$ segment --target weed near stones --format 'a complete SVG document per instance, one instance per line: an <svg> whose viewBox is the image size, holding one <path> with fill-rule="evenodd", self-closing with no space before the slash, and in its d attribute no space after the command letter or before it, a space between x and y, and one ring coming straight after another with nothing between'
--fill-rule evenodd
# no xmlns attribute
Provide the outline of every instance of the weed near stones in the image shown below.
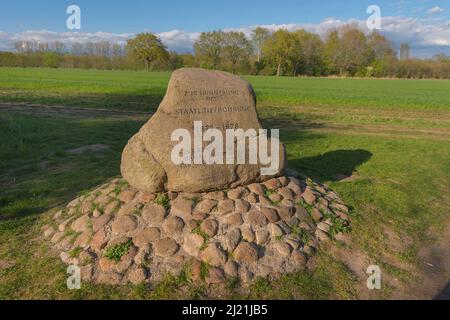
<svg viewBox="0 0 450 320"><path fill-rule="evenodd" d="M156 204L162 206L167 209L169 209L170 205L170 201L167 195L168 194L162 193L160 194L158 194L156 198L152 201Z"/></svg>
<svg viewBox="0 0 450 320"><path fill-rule="evenodd" d="M74 258L78 257L78 256L82 250L82 248L81 247L77 247L73 249L69 252L69 256L70 258Z"/></svg>
<svg viewBox="0 0 450 320"><path fill-rule="evenodd" d="M210 237L207 233L202 230L200 226L197 226L193 228L191 232L195 234L200 235L203 239L203 243L200 249L201 251L205 249L206 248L208 243L210 239Z"/></svg>
<svg viewBox="0 0 450 320"><path fill-rule="evenodd" d="M128 186L128 183L124 180L119 180L116 185L113 191L117 196L124 188Z"/></svg>
<svg viewBox="0 0 450 320"><path fill-rule="evenodd" d="M112 246L107 248L105 251L105 257L112 261L119 262L122 257L123 256L128 253L128 251L133 244L131 240L130 241Z"/></svg>
<svg viewBox="0 0 450 320"><path fill-rule="evenodd" d="M205 281L206 277L208 276L210 267L209 264L205 263L206 262L201 262L200 269L200 278L203 280L201 281Z"/></svg>

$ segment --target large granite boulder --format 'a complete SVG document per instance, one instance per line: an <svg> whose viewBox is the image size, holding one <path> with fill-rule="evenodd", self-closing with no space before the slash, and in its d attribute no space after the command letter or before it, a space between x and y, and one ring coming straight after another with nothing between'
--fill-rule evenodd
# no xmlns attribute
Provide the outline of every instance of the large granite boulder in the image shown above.
<svg viewBox="0 0 450 320"><path fill-rule="evenodd" d="M279 142L279 165L276 171L269 175L262 175L260 170L268 165L263 166L259 160L256 164L252 164L248 161L244 164L175 164L171 158L172 150L180 141L172 141L172 133L178 129L187 129L194 138L194 121L201 121L203 125L203 131L210 128L214 128L220 130L225 138L225 129L256 129L257 135L262 128L256 109L256 99L255 94L250 84L237 76L225 72L213 71L191 68L184 68L173 72L166 94L157 111L135 136L130 139L122 154L121 172L124 178L134 187L146 192L180 191L187 192L200 192L230 188L255 182L260 182L282 174L286 167L286 158L284 145ZM270 144L273 139L269 137L269 145L268 149L270 155ZM204 149L210 142L202 142ZM222 148L226 159L226 148ZM246 143L247 156L249 143ZM192 158L195 150L192 146ZM235 146L239 142L235 140Z"/></svg>

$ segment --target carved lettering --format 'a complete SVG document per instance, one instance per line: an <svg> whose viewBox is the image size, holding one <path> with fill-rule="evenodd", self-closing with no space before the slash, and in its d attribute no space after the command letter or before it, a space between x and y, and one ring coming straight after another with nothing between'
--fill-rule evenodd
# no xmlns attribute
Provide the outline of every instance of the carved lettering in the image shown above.
<svg viewBox="0 0 450 320"><path fill-rule="evenodd" d="M176 109L174 113L176 117L177 116L189 116L193 115L212 114L224 113L243 112L249 112L253 110L248 106L229 106L227 107L205 107L201 108L191 107L187 107L179 109Z"/></svg>

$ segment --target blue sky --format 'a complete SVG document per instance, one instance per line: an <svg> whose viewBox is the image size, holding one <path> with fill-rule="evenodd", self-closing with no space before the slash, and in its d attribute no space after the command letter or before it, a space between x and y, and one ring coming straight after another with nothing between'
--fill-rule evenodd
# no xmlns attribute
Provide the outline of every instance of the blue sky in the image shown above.
<svg viewBox="0 0 450 320"><path fill-rule="evenodd" d="M0 5L0 30L7 32L19 32L29 30L38 30L65 31L66 7L72 4L77 4L82 9L82 31L89 32L100 31L118 33L133 33L145 30L161 32L177 29L188 31L198 31L263 24L312 23L318 23L329 16L343 20L351 18L363 19L367 17L366 8L372 4L377 4L382 10L382 16L394 16L401 15L418 18L427 16L427 10L437 6L445 10L440 14L441 18L450 19L450 0L419 0L415 1L357 0L328 1L320 0L311 1L293 0L280 1L248 0L232 0L222 1L190 0L152 1L138 0L122 1L100 0L83 0L63 1L59 0L35 1L14 0L10 1L1 0Z"/></svg>
<svg viewBox="0 0 450 320"><path fill-rule="evenodd" d="M240 29L244 31L256 25L266 25L275 28L288 25L288 29L306 26L319 33L323 30L326 21L332 21L331 25L355 21L364 22L368 15L365 11L370 4L377 4L381 9L382 16L388 21L386 32L395 38L394 42L402 41L401 37L411 41L417 52L435 50L447 51L450 47L444 39L450 39L450 0L343 0L339 1L309 0L281 0L277 1L233 0L224 1L188 0L155 1L133 0L126 1L100 0L75 0L71 1L57 0L26 1L22 0L0 0L0 50L10 48L12 40L45 37L44 31L51 32L50 38L55 39L57 33L67 37L66 20L66 7L74 3L82 9L82 28L75 37L89 38L93 35L110 37L114 40L122 39L119 35L125 37L141 31L149 31L157 33L177 51L189 51L189 47L199 32L217 29ZM442 32L436 35L439 39L425 39L430 32ZM424 40L419 36L423 33Z"/></svg>

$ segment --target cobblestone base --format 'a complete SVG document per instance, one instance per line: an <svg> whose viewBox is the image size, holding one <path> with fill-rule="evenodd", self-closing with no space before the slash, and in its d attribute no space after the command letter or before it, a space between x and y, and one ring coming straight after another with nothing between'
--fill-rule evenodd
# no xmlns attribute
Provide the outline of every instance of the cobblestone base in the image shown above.
<svg viewBox="0 0 450 320"><path fill-rule="evenodd" d="M168 272L175 275L188 270L193 280L204 281L209 284L220 283L232 278L239 278L242 284L248 283L255 277L277 278L281 275L302 269L321 243L349 229L348 209L339 196L326 186L314 182L292 171L285 176L273 179L261 184L257 183L228 190L197 194L179 193L154 194L141 192L132 188L122 179L115 179L89 193L74 200L53 216L52 222L41 228L44 234L51 242L64 263L80 265L83 281L112 284L139 283L145 282L158 283Z"/></svg>

